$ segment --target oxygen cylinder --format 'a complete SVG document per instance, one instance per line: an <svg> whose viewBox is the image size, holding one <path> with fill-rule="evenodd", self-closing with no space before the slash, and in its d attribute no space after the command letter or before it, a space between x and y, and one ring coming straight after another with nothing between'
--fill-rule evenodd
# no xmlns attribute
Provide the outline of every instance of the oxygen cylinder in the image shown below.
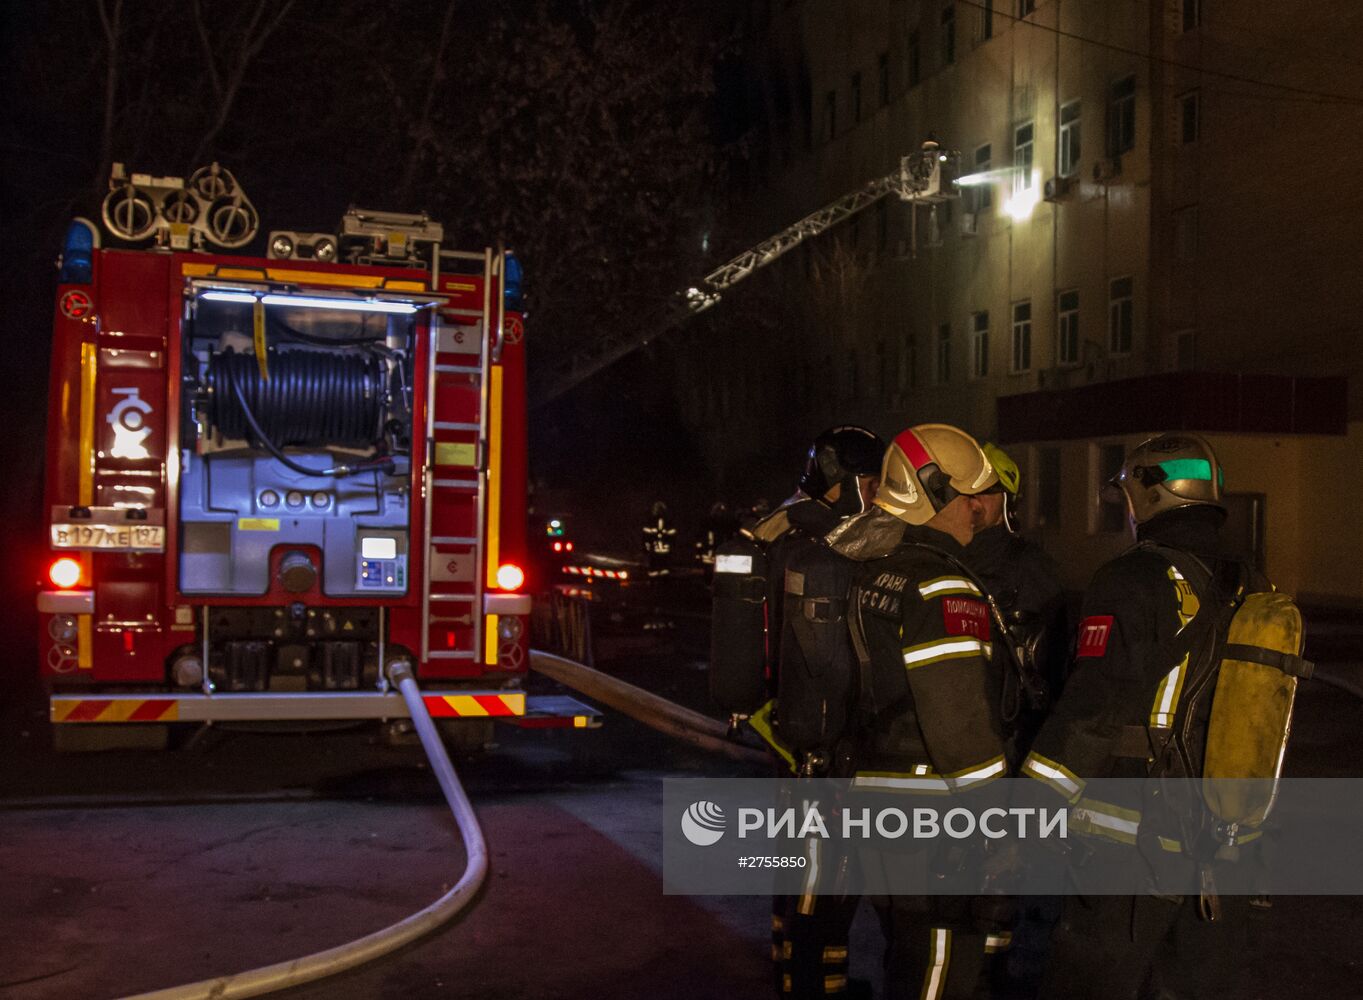
<svg viewBox="0 0 1363 1000"><path fill-rule="evenodd" d="M739 536L726 542L716 550L713 580L712 635L709 680L710 695L723 712L750 716L768 700L766 617L768 558L763 548L748 537Z"/></svg>
<svg viewBox="0 0 1363 1000"><path fill-rule="evenodd" d="M1298 676L1310 676L1311 665L1302 659L1303 627L1301 614L1289 596L1278 593L1254 593L1247 596L1231 620L1212 700L1203 770L1203 797L1214 816L1229 827L1252 827L1264 821L1272 807L1288 739Z"/></svg>

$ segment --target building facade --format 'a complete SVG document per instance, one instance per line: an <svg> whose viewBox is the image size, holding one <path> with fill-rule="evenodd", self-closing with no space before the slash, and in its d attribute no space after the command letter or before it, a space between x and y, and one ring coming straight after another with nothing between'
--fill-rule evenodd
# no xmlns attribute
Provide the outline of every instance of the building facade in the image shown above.
<svg viewBox="0 0 1363 1000"><path fill-rule="evenodd" d="M890 434L911 422L950 421L1006 445L1025 471L1027 521L1079 588L1096 565L1128 544L1121 513L1097 498L1125 449L1152 433L1180 429L1202 431L1224 455L1235 538L1254 552L1280 587L1312 603L1363 603L1363 520L1353 509L1363 483L1363 284L1353 277L1363 258L1363 188L1354 180L1363 152L1363 63L1349 45L1363 30L1363 8L1343 1L1281 5L1261 0L760 0L748 8L745 65L751 140L736 201L743 228L757 239L891 170L929 135L960 154L958 197L931 209L886 199L794 252L734 294L684 352L682 397L690 417L728 464L762 467L757 457L792 453L803 439L831 421L858 421Z"/></svg>

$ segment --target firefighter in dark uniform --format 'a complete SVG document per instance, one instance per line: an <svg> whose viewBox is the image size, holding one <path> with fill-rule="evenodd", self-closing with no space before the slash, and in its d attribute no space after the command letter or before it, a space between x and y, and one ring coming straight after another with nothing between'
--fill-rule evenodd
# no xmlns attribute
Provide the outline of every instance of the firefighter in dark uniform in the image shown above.
<svg viewBox="0 0 1363 1000"><path fill-rule="evenodd" d="M1014 666L1002 646L995 647L993 661L1004 733L1012 769L1025 756L1054 698L1059 694L1068 664L1070 635L1064 590L1056 563L1040 546L1020 534L1021 473L1013 459L997 446L987 442L982 447L998 477L998 483L981 494L981 516L963 557L994 599L1014 635L1016 648L1023 652L1025 677ZM1037 896L1019 900L1018 922L1011 934L1002 931L993 954L998 967L990 972L997 983L1019 995L1033 995L1044 967L1050 934L1059 917L1059 897Z"/></svg>
<svg viewBox="0 0 1363 1000"><path fill-rule="evenodd" d="M990 662L994 634L988 604L961 561L982 510L980 495L998 481L993 467L975 439L955 427L928 424L910 428L895 438L887 452L874 510L843 525L830 541L835 549L861 562L849 610L853 637L862 665L853 795L900 796L915 791L970 796L1008 771ZM985 956L990 934L969 895L891 895L871 896L886 936L886 996L892 999L934 1000L981 995L985 988ZM864 858L868 885L877 885L872 858Z"/></svg>
<svg viewBox="0 0 1363 1000"><path fill-rule="evenodd" d="M676 530L669 521L667 505L659 499L653 503L642 530L644 551L647 565L647 575L651 577L667 575L670 571L673 547L675 542Z"/></svg>
<svg viewBox="0 0 1363 1000"><path fill-rule="evenodd" d="M776 698L780 699L781 669L779 650L789 639L783 613L787 567L809 556L811 550L823 547L823 538L846 518L864 511L876 490L885 443L870 430L856 425L841 425L822 432L811 445L796 494L750 529L754 539L765 546L768 559L767 626ZM818 895L811 891L798 896L773 899L773 957L777 990L782 997L806 998L845 994L847 989L848 935L857 900L833 894ZM770 703L751 721L784 762L783 774L826 774L826 762L787 747L772 724L775 703Z"/></svg>
<svg viewBox="0 0 1363 1000"><path fill-rule="evenodd" d="M1068 664L1070 630L1068 626L1064 591L1058 565L1040 546L1020 534L1019 504L1021 480L1019 468L1003 450L987 442L982 448L998 476L998 482L980 496L981 514L963 558L993 597L1012 628L1016 643L1026 654L1031 690L1019 690L1014 683L1016 675L998 649L995 653L999 676L1008 682L1002 694L1005 731L1010 747L1010 764L1021 760L1044 717L1048 701L1059 694Z"/></svg>
<svg viewBox="0 0 1363 1000"><path fill-rule="evenodd" d="M1105 500L1123 502L1138 545L1099 569L1085 594L1077 636L1074 666L1063 693L1037 737L1020 771L1072 804L1070 831L1080 833L1087 862L1071 870L1081 892L1085 869L1101 861L1127 859L1153 871L1171 826L1165 809L1153 810L1147 797L1135 791L1127 802L1105 802L1085 794L1090 779L1164 776L1184 721L1206 730L1185 684L1199 659L1194 636L1207 627L1198 612L1221 605L1244 571L1241 563L1223 559L1219 531L1224 520L1221 466L1208 443L1196 435L1180 433L1151 438L1131 452L1105 493ZM1217 976L1236 955L1248 910L1248 898L1157 894L1158 882L1133 886L1133 895L1073 895L1065 898L1040 996L1046 998L1124 1000L1197 997L1192 979ZM1219 907L1221 919L1215 924L1199 920L1199 909L1211 917Z"/></svg>

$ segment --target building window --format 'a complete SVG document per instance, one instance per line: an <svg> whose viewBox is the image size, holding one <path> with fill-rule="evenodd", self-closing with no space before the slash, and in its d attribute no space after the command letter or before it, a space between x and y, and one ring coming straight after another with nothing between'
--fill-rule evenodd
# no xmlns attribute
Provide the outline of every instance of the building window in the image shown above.
<svg viewBox="0 0 1363 1000"><path fill-rule="evenodd" d="M1042 447L1038 453L1038 505L1037 514L1040 526L1055 529L1061 527L1061 450L1055 447Z"/></svg>
<svg viewBox="0 0 1363 1000"><path fill-rule="evenodd" d="M1133 280L1130 276L1111 280L1109 292L1109 349L1112 354L1123 355L1130 353L1132 346L1133 316Z"/></svg>
<svg viewBox="0 0 1363 1000"><path fill-rule="evenodd" d="M950 324L941 324L938 329L936 357L936 369L937 383L941 385L949 384L951 375L950 358L951 336Z"/></svg>
<svg viewBox="0 0 1363 1000"><path fill-rule="evenodd" d="M953 65L955 60L956 30L955 8L954 3L944 8L941 13L941 41L942 59L944 65Z"/></svg>
<svg viewBox="0 0 1363 1000"><path fill-rule="evenodd" d="M980 4L981 22L981 40L987 40L993 37L994 25L994 0L981 0Z"/></svg>
<svg viewBox="0 0 1363 1000"><path fill-rule="evenodd" d="M890 100L890 85L889 52L882 52L878 58L878 98L880 106L887 106Z"/></svg>
<svg viewBox="0 0 1363 1000"><path fill-rule="evenodd" d="M917 386L917 358L916 345L911 335L901 343L899 357L898 386L901 393Z"/></svg>
<svg viewBox="0 0 1363 1000"><path fill-rule="evenodd" d="M993 184L986 178L984 183L970 186L972 211L979 213L983 213L992 207ZM992 155L992 148L989 143L976 148L974 155L974 174L987 174L991 171Z"/></svg>
<svg viewBox="0 0 1363 1000"><path fill-rule="evenodd" d="M1178 98L1180 121L1180 140L1184 146L1198 141L1200 130L1200 100L1199 91L1195 90L1182 94Z"/></svg>
<svg viewBox="0 0 1363 1000"><path fill-rule="evenodd" d="M1175 230L1175 256L1178 261L1185 262L1196 260L1198 229L1198 206L1192 205L1174 212Z"/></svg>
<svg viewBox="0 0 1363 1000"><path fill-rule="evenodd" d="M1115 158L1121 154L1134 148L1135 140L1135 78L1133 74L1114 83L1110 89L1108 115L1108 155Z"/></svg>
<svg viewBox="0 0 1363 1000"><path fill-rule="evenodd" d="M1080 362L1079 349L1079 292L1073 289L1060 292L1057 298L1057 364L1062 365L1076 365Z"/></svg>
<svg viewBox="0 0 1363 1000"><path fill-rule="evenodd" d="M1182 32L1189 32L1199 27L1201 23L1201 0L1182 0L1181 19Z"/></svg>
<svg viewBox="0 0 1363 1000"><path fill-rule="evenodd" d="M920 34L917 29L910 33L908 40L908 69L909 87L915 87L921 80L922 72Z"/></svg>
<svg viewBox="0 0 1363 1000"><path fill-rule="evenodd" d="M1014 170L1013 189L1015 194L1031 188L1033 184L1034 125L1030 122L1015 128L1013 166Z"/></svg>
<svg viewBox="0 0 1363 1000"><path fill-rule="evenodd" d="M1068 177L1078 172L1081 155L1081 141L1080 102L1075 100L1061 106L1059 115L1058 172L1060 176Z"/></svg>
<svg viewBox="0 0 1363 1000"><path fill-rule="evenodd" d="M977 379L986 377L988 373L989 337L989 315L987 311L974 313L972 317L971 360L971 371L972 377Z"/></svg>
<svg viewBox="0 0 1363 1000"><path fill-rule="evenodd" d="M1180 371L1195 371L1197 361L1196 356L1196 333L1192 330L1186 330L1175 333L1176 357L1176 369Z"/></svg>
<svg viewBox="0 0 1363 1000"><path fill-rule="evenodd" d="M831 140L837 135L837 102L835 90L828 90L825 95L825 110L827 130L826 137Z"/></svg>
<svg viewBox="0 0 1363 1000"><path fill-rule="evenodd" d="M1119 498L1107 499L1111 494L1102 489L1120 470L1125 458L1125 447L1119 443L1099 446L1097 450L1097 482L1099 499L1097 529L1105 533L1117 533L1126 530L1127 524L1125 501Z"/></svg>
<svg viewBox="0 0 1363 1000"><path fill-rule="evenodd" d="M1022 373L1031 370L1031 344L1032 322L1030 300L1012 304L1012 335L1011 372Z"/></svg>
<svg viewBox="0 0 1363 1000"><path fill-rule="evenodd" d="M853 123L861 122L862 113L862 79L861 72L852 73L850 84L851 110Z"/></svg>
<svg viewBox="0 0 1363 1000"><path fill-rule="evenodd" d="M1019 0L1018 7L1019 14L1018 15L1019 19L1025 18L1036 11L1036 0Z"/></svg>

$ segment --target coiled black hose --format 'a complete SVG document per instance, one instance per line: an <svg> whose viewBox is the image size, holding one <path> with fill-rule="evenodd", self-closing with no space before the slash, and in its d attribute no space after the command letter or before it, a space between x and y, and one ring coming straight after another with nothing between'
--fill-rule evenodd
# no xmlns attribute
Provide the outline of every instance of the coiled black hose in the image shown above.
<svg viewBox="0 0 1363 1000"><path fill-rule="evenodd" d="M228 438L247 439L255 437L234 386L239 390L260 429L276 446L363 447L377 443L382 437L385 367L382 360L374 355L301 350L270 353L268 360L269 379L262 379L255 356L228 351L211 355L205 377L210 391L207 412L210 424Z"/></svg>

